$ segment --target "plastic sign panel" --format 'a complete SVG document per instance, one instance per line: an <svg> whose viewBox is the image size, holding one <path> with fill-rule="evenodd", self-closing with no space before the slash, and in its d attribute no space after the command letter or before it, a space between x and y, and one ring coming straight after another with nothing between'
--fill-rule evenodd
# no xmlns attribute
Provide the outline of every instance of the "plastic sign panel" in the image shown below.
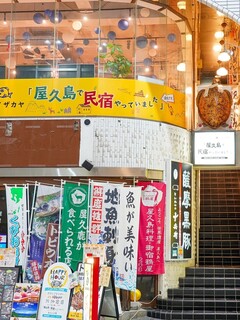
<svg viewBox="0 0 240 320"><path fill-rule="evenodd" d="M70 282L69 277L72 272L68 265L59 262L54 264L49 267L45 273L43 281L38 315L37 320L44 320L42 319L51 320L53 319L66 320L67 318L69 304L70 292Z"/></svg>
<svg viewBox="0 0 240 320"><path fill-rule="evenodd" d="M236 161L235 132L231 131L207 131L203 132L199 131L200 132L194 132L194 150L193 161L194 165L235 165Z"/></svg>

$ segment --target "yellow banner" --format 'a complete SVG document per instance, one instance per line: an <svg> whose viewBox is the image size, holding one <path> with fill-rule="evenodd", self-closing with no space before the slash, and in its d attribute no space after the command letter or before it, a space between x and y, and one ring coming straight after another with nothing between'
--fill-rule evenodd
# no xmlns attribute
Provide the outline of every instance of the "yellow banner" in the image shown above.
<svg viewBox="0 0 240 320"><path fill-rule="evenodd" d="M84 116L119 117L123 117L153 120L167 123L179 126L185 128L185 95L182 93L168 87L136 80L93 78L77 78L72 79L12 79L0 81L0 118L37 117L79 117Z"/></svg>

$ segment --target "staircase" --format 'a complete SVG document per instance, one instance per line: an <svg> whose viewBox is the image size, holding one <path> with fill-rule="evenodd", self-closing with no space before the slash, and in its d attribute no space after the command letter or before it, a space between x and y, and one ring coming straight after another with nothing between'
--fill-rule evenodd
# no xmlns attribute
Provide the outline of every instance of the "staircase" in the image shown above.
<svg viewBox="0 0 240 320"><path fill-rule="evenodd" d="M168 289L168 298L164 299L158 300L156 310L148 311L147 315L153 318L171 320L240 320L240 268L221 268L200 267L196 268L186 268L186 278L179 278L179 288L172 289Z"/></svg>
<svg viewBox="0 0 240 320"><path fill-rule="evenodd" d="M199 245L199 265L204 266L240 266L240 171L234 170L230 170L226 171L201 171L200 208L200 222Z"/></svg>
<svg viewBox="0 0 240 320"><path fill-rule="evenodd" d="M148 316L152 318L171 320L240 320L240 171L230 170L226 171L201 171L200 210L199 256L199 267L191 268L187 268L185 278L179 278L179 288L168 289L168 298L157 300L157 309L148 311Z"/></svg>

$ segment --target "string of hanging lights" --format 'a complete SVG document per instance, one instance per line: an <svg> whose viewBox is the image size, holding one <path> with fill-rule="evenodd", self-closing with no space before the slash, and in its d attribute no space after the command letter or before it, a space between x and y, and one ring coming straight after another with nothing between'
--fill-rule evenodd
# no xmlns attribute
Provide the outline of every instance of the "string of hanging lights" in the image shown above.
<svg viewBox="0 0 240 320"><path fill-rule="evenodd" d="M218 61L219 67L216 72L216 75L221 77L222 76L226 76L228 75L228 71L223 65L223 63L228 62L231 58L231 57L227 49L226 48L226 30L227 24L224 19L222 25L221 23L222 30L215 33L215 37L218 39L220 38L221 40L219 41L220 47L220 52L218 56Z"/></svg>

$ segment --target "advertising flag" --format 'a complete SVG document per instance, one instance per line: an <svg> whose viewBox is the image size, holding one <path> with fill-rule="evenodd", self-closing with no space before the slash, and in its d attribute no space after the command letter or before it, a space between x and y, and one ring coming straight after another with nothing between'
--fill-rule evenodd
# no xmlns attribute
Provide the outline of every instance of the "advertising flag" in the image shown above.
<svg viewBox="0 0 240 320"><path fill-rule="evenodd" d="M132 290L136 289L137 271L138 244L139 224L140 199L141 195L141 187L122 187L120 190L121 199L120 206L119 233L117 247L116 263L115 268L115 283L116 287L127 290Z"/></svg>
<svg viewBox="0 0 240 320"><path fill-rule="evenodd" d="M89 243L95 244L99 244L101 243L105 244L106 250L106 264L113 266L115 262L116 250L116 246L117 242L119 225L120 207L120 191L121 185L112 184L108 183L96 183L92 183L91 206L90 216L89 231Z"/></svg>
<svg viewBox="0 0 240 320"><path fill-rule="evenodd" d="M61 203L61 199L60 193L61 189L60 187L36 184L36 200L33 204L32 228L30 237L29 248L28 247L29 257L27 262L26 275L26 279L31 282L37 282L42 279L43 266L44 260L44 250L48 233L48 225L52 223L53 224L59 224L59 212Z"/></svg>
<svg viewBox="0 0 240 320"><path fill-rule="evenodd" d="M138 253L138 275L153 275L162 274L165 272L164 267L164 227L165 213L166 191L166 185L162 182L139 182L137 185L142 187L142 196L140 212L139 244Z"/></svg>
<svg viewBox="0 0 240 320"><path fill-rule="evenodd" d="M65 183L63 193L63 207L61 213L61 226L60 249L60 261L66 263L72 270L76 271L77 269L78 263L83 261L83 249L87 239L88 215L88 207L89 189L89 185L83 184L79 185L72 183Z"/></svg>
<svg viewBox="0 0 240 320"><path fill-rule="evenodd" d="M8 248L14 248L16 253L16 265L21 266L25 265L26 255L27 231L27 186L5 186L6 190L7 215L8 225Z"/></svg>

